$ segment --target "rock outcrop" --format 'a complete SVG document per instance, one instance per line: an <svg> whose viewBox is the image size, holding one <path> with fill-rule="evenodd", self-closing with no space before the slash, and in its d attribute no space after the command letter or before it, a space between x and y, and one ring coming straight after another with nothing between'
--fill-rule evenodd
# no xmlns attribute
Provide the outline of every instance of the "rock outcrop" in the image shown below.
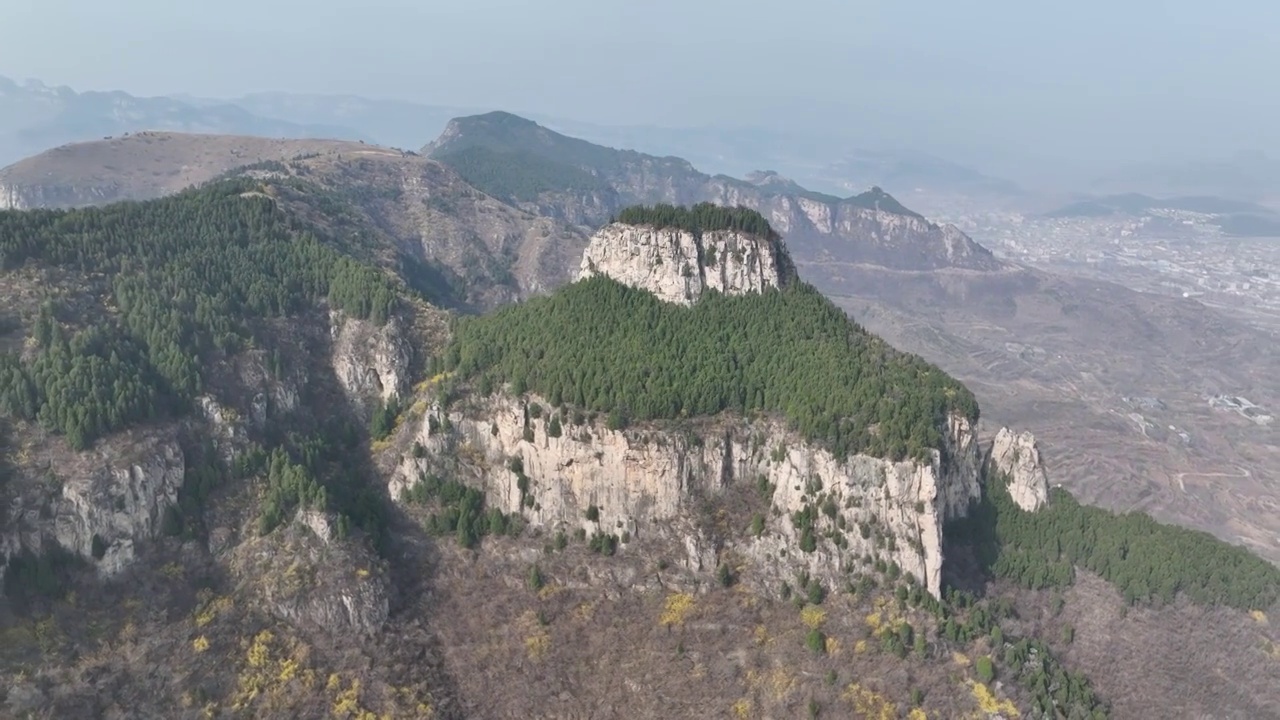
<svg viewBox="0 0 1280 720"><path fill-rule="evenodd" d="M330 313L332 348L331 360L336 376L350 400L358 406L363 406L373 399L386 400L406 392L413 348L402 327L400 319L394 317L381 327L370 321L357 319L335 310Z"/></svg>
<svg viewBox="0 0 1280 720"><path fill-rule="evenodd" d="M338 537L336 518L330 514L306 510L298 512L293 521L266 536L248 539L234 549L230 566L242 587L261 602L267 611L298 627L325 633L351 632L364 636L372 635L382 628L389 613L389 584L385 565L363 539Z"/></svg>
<svg viewBox="0 0 1280 720"><path fill-rule="evenodd" d="M54 470L61 487L38 483L24 483L26 491L12 501L0 538L0 561L7 563L10 557L23 552L41 553L52 543L92 563L103 576L120 572L135 558L135 546L161 533L166 510L177 503L177 493L183 482L185 461L181 447L171 435L139 435L123 437L77 457L73 463Z"/></svg>
<svg viewBox="0 0 1280 720"><path fill-rule="evenodd" d="M69 479L63 486L55 522L55 532L58 544L85 557L97 559L100 571L109 575L121 570L134 558L134 543L155 536L160 531L164 514L170 506L177 506L177 495L183 481L185 466L184 455L176 442L156 439L143 443L130 457L119 460L107 460L90 473Z"/></svg>
<svg viewBox="0 0 1280 720"><path fill-rule="evenodd" d="M532 525L549 529L667 537L685 544L693 569L713 570L717 550L696 527L701 498L745 483L755 487L772 487L772 504L780 513L768 517L765 532L737 550L771 573L805 571L833 582L867 555L894 563L936 595L941 591L942 523L965 514L970 502L979 496L980 459L975 433L964 418L952 419L943 448L927 463L895 462L859 455L841 461L827 451L805 444L776 421L708 419L677 432L656 426L616 431L597 425L564 426L559 437L551 436L547 418L526 420L525 400L502 396L476 402L469 410L428 411L415 438L426 450L426 458L405 458L391 485L395 497L435 464L462 458L478 474L491 503L507 512L521 512ZM808 541L790 520L798 511L812 514L814 548L798 552ZM592 505L599 512L596 522L585 518Z"/></svg>
<svg viewBox="0 0 1280 720"><path fill-rule="evenodd" d="M14 183L0 183L0 210L23 210L41 208L71 208L102 204L121 199L121 191L119 187L111 184L95 185L77 185L52 183L27 185Z"/></svg>
<svg viewBox="0 0 1280 720"><path fill-rule="evenodd" d="M1004 426L997 434L993 442L991 453L991 466L1008 477L1008 490L1013 501L1025 511L1034 512L1048 503L1048 480L1034 436L1031 432L1017 433Z"/></svg>
<svg viewBox="0 0 1280 720"><path fill-rule="evenodd" d="M602 229L593 236L582 258L579 279L604 274L628 285L649 291L664 301L686 304L696 302L706 290L714 290L727 294L744 294L782 286L791 280L791 272L779 242L738 231L712 231L697 233L675 228L661 228L614 223Z"/></svg>

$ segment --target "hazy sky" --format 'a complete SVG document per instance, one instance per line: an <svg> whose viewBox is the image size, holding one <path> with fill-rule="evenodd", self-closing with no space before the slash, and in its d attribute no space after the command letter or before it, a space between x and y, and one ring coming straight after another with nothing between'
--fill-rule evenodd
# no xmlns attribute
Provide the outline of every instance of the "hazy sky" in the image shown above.
<svg viewBox="0 0 1280 720"><path fill-rule="evenodd" d="M832 132L877 143L897 143L1002 168L1018 157L1060 164L1114 165L1131 160L1222 155L1253 148L1280 154L1280 4L1271 0L1122 0L1049 3L1008 0L777 1L743 0L449 0L222 0L211 2L160 0L5 0L0 31L0 75L71 85L76 89L121 89L137 94L235 95L263 90L365 94L441 104L508 108L609 124L734 124Z"/></svg>

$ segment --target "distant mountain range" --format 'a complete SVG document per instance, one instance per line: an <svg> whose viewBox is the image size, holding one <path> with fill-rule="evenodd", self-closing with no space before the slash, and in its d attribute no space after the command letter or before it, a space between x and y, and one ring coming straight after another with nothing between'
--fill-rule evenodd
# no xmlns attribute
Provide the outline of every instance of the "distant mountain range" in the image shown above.
<svg viewBox="0 0 1280 720"><path fill-rule="evenodd" d="M906 207L878 187L844 198L812 191L772 171L758 171L743 179L703 173L685 159L609 148L558 133L532 121L503 111L452 120L438 139L424 147L421 152L450 166L472 185L500 199L576 225L599 226L624 206L639 204L691 205L701 202L747 207L762 213L786 238L798 258L814 261L829 259L907 270L926 270L950 267L989 271L1002 266L991 253L952 226L937 226Z"/></svg>
<svg viewBox="0 0 1280 720"><path fill-rule="evenodd" d="M1280 215L1269 208L1255 203L1205 195L1185 196L1161 199L1138 193L1126 193L1079 200L1046 214L1050 218L1085 218L1121 215L1138 217L1162 211L1176 211L1208 216L1210 222L1220 227L1226 234L1241 236L1280 237Z"/></svg>
<svg viewBox="0 0 1280 720"><path fill-rule="evenodd" d="M979 196L995 195L1016 196L1023 194L1023 190L1012 181L987 175L976 169L924 153L879 151L860 148L851 152L844 158L825 167L820 173L829 181L847 189L863 187L870 184L885 186L897 192L920 190Z"/></svg>
<svg viewBox="0 0 1280 720"><path fill-rule="evenodd" d="M34 80L21 83L0 76L0 166L60 145L147 130L257 136L272 138L315 138L365 141L396 148L413 148L438 135L452 118L478 114L490 109L433 105L400 100L373 99L352 95L328 95L263 92L227 99L206 98L183 94L145 98L118 91L81 93L67 87L52 87ZM675 154L710 172L742 176L763 166L797 179L807 186L842 195L876 185L899 195L919 189L940 194L969 194L1014 193L1017 187L1007 181L991 178L972 168L917 153L845 149L847 140L754 127L704 127L612 126L538 114L524 114L545 127L601 145L632 148L649 154Z"/></svg>
<svg viewBox="0 0 1280 720"><path fill-rule="evenodd" d="M354 140L371 140L369 136L351 127L312 122L294 122L258 115L237 104L222 102L195 104L168 97L138 97L122 92L77 92L67 87L51 87L34 80L19 83L0 75L0 164L7 164L44 150L64 144L147 130L262 136L270 138L338 138Z"/></svg>
<svg viewBox="0 0 1280 720"><path fill-rule="evenodd" d="M1274 202L1280 199L1280 159L1272 158L1261 152L1241 153L1229 158L1169 163L1148 163L1132 166L1098 179L1093 184L1094 190L1100 192L1135 189L1150 193L1165 194L1222 195Z"/></svg>

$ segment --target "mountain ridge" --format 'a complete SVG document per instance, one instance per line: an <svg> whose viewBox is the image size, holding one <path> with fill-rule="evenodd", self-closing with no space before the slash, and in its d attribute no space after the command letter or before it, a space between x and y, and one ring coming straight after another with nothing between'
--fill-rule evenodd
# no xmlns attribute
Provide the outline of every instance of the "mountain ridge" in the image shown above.
<svg viewBox="0 0 1280 720"><path fill-rule="evenodd" d="M760 171L747 180L704 174L684 160L598 146L579 139L567 137L505 111L452 120L438 139L423 147L422 153L453 166L466 178L484 190L492 174L459 159L474 157L477 147L496 154L508 167L528 154L562 169L581 171L609 187L566 186L563 191L534 192L531 197L509 199L544 214L553 214L570 222L597 227L621 207L636 204L692 205L701 202L748 207L761 213L786 236L798 260L838 254L897 269L932 269L948 267L992 271L1004 266L989 251L952 226L939 226L910 211L878 187L845 199L808 191L775 173ZM553 172L544 166L536 171L544 179Z"/></svg>

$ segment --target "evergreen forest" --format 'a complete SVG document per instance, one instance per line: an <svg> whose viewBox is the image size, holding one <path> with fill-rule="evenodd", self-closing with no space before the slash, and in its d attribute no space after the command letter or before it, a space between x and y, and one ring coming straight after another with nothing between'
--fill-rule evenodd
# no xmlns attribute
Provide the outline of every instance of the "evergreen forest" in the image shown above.
<svg viewBox="0 0 1280 720"><path fill-rule="evenodd" d="M396 304L396 285L383 272L340 255L309 231L295 226L269 197L244 193L255 188L247 182L229 182L160 200L70 211L0 212L0 270L11 271L27 263L64 268L102 282L111 324L68 330L51 301L44 303L33 325L39 351L26 363L14 355L0 356L0 409L66 435L73 447L83 448L101 435L167 412L180 412L203 389L202 358L239 351L252 339L248 319L293 315L321 299L356 316L384 323Z"/></svg>
<svg viewBox="0 0 1280 720"><path fill-rule="evenodd" d="M968 516L947 533L973 545L983 565L993 574L1034 589L1068 587L1074 580L1077 567L1092 571L1113 584L1130 604L1144 603L1169 604L1180 594L1201 605L1222 605L1246 610L1269 608L1280 599L1280 569L1243 547L1230 545L1205 532L1159 523L1145 513L1114 513L1101 508L1081 504L1065 490L1054 487L1047 506L1034 513L1025 512L1011 500L1004 477L993 473L985 488L983 502Z"/></svg>
<svg viewBox="0 0 1280 720"><path fill-rule="evenodd" d="M751 295L708 294L691 307L661 302L652 294L597 275L545 296L482 317L460 318L442 364L483 389L508 381L516 394L534 390L555 405L609 413L611 426L621 427L632 421L762 411L782 415L798 433L841 456L863 452L896 459L924 458L941 445L941 430L950 412L977 419L978 403L965 387L922 359L896 350L851 322L841 310L806 283Z"/></svg>
<svg viewBox="0 0 1280 720"><path fill-rule="evenodd" d="M648 225L658 228L673 228L688 231L699 237L703 232L724 231L738 231L748 233L773 241L780 241L780 237L759 212L743 207L727 207L708 202L703 202L690 207L661 204L650 206L634 206L622 209L616 216L616 222L633 225Z"/></svg>
<svg viewBox="0 0 1280 720"><path fill-rule="evenodd" d="M21 418L63 435L74 449L86 448L103 435L157 418L187 413L197 395L207 391L205 374L212 360L233 355L252 344L269 345L272 339L254 336L255 319L294 316L320 302L381 324L396 310L398 285L382 271L344 256L318 233L292 219L248 180L222 182L159 200L69 211L0 212L0 271L9 272L27 265L68 270L82 280L84 296L99 295L104 310L96 320L74 317L46 299L32 320L31 351L0 355L0 418ZM269 533L296 505L339 511L342 532L353 522L379 539L384 525L381 503L353 474L351 459L361 437L344 419L320 418L322 426L310 437L268 428L270 452L260 447L239 459L233 468L222 467L211 450L190 452L179 508L172 508L163 522L171 534L192 530L205 497L228 476L263 476L265 496L258 528Z"/></svg>

